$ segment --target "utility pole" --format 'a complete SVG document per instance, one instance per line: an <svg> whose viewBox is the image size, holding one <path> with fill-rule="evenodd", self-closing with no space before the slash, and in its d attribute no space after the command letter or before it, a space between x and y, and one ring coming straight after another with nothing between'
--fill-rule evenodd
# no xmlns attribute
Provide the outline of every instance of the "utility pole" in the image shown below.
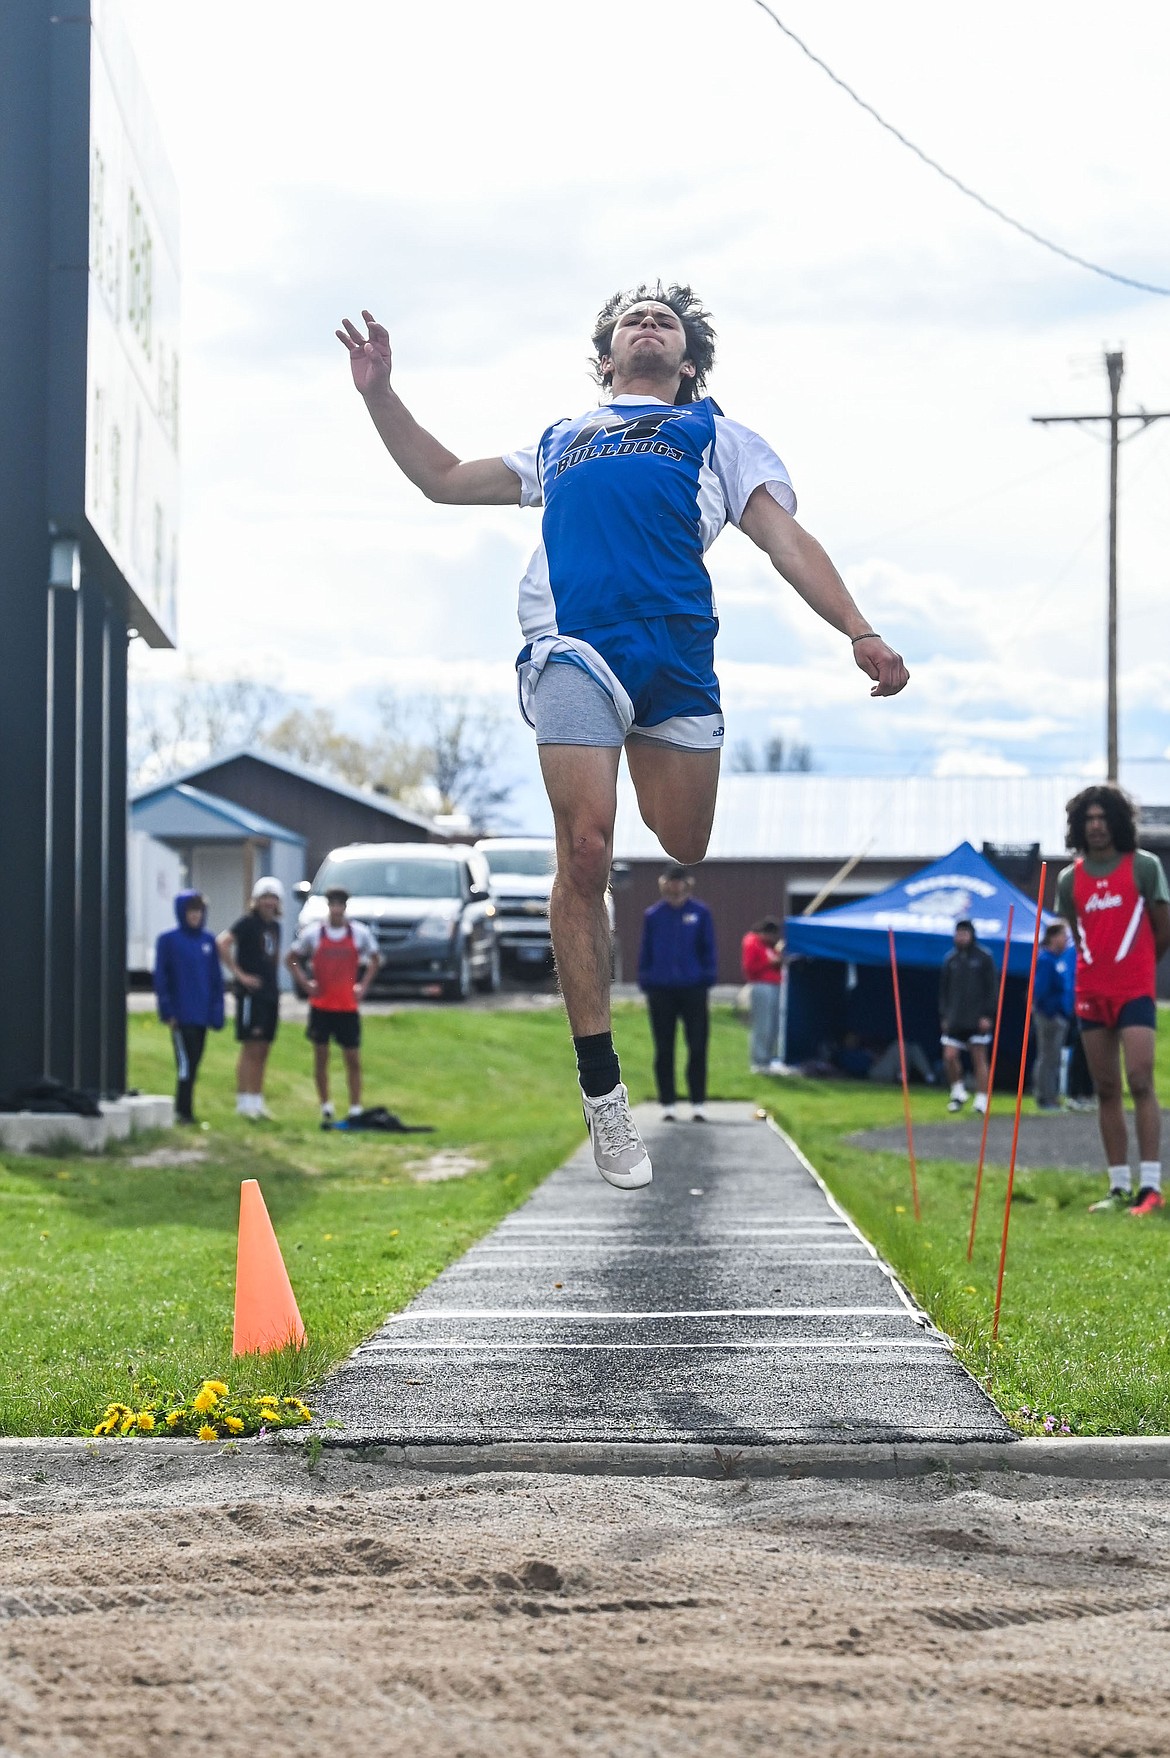
<svg viewBox="0 0 1170 1758"><path fill-rule="evenodd" d="M1124 368L1124 354L1118 351L1105 354L1104 360L1110 387L1110 409L1108 414L1033 416L1032 421L1038 424L1109 422L1109 472L1107 651L1107 703L1106 720L1108 781L1117 784L1119 767L1117 668L1118 627L1117 558L1118 484L1118 460L1121 422L1140 422L1139 432L1158 420L1170 418L1170 411L1150 412L1140 409L1134 414L1122 414L1119 409L1120 391Z"/></svg>

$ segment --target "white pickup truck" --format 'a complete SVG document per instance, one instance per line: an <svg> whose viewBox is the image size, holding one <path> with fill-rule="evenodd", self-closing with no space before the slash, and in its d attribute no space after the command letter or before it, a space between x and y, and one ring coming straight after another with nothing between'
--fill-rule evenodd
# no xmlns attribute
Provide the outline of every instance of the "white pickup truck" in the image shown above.
<svg viewBox="0 0 1170 1758"><path fill-rule="evenodd" d="M503 958L512 964L524 966L549 966L552 954L548 915L551 889L555 872L555 846L552 838L495 837L478 840L474 847L486 858L491 874L491 888L495 911L496 938Z"/></svg>
<svg viewBox="0 0 1170 1758"><path fill-rule="evenodd" d="M474 847L486 858L491 874L491 890L496 913L496 938L503 958L518 967L551 967L552 950L548 916L549 902L556 864L555 845L552 838L524 837L491 837L478 840ZM607 891L606 898L611 934L614 929L615 915L612 897Z"/></svg>

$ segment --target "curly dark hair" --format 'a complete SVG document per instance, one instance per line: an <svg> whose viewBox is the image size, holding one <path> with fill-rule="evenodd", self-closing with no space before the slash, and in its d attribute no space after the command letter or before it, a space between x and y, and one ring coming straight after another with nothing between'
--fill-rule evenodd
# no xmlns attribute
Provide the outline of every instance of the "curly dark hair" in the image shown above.
<svg viewBox="0 0 1170 1758"><path fill-rule="evenodd" d="M1082 854L1086 852L1085 819L1090 807L1099 806L1104 813L1115 849L1120 853L1131 853L1137 848L1137 807L1131 797L1119 787L1109 784L1096 784L1086 787L1066 803L1067 821L1066 847Z"/></svg>
<svg viewBox="0 0 1170 1758"><path fill-rule="evenodd" d="M704 393L707 377L715 360L715 333L710 321L710 313L702 309L701 301L689 285L670 284L665 289L660 280L654 286L644 283L633 289L617 292L609 298L598 313L592 336L596 357L590 364L596 382L608 390L613 374L602 369L601 360L610 354L614 329L619 318L629 307L643 301L652 300L669 306L682 323L687 341L686 357L695 367L694 378L682 377L675 399L676 404L687 403Z"/></svg>

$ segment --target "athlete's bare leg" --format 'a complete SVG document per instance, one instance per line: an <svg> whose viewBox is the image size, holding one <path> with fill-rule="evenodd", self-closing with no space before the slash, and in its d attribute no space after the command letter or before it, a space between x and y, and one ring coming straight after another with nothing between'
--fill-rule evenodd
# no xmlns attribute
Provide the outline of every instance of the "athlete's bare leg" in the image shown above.
<svg viewBox="0 0 1170 1758"><path fill-rule="evenodd" d="M989 1060L986 1046L971 1044L970 1051L972 1060L974 1084L977 1092L987 1093L988 1088Z"/></svg>
<svg viewBox="0 0 1170 1758"><path fill-rule="evenodd" d="M344 1048L342 1052L345 1069L350 1110L361 1106L362 1080L360 1048Z"/></svg>
<svg viewBox="0 0 1170 1758"><path fill-rule="evenodd" d="M702 860L708 847L716 802L721 752L715 751L692 751L635 738L626 745L626 757L643 821L657 836L665 851L678 863L688 865Z"/></svg>
<svg viewBox="0 0 1170 1758"><path fill-rule="evenodd" d="M550 900L550 929L558 976L574 1038L607 1032L611 1029L610 996L611 940L605 899L610 873L616 801L616 782L620 752L618 748L544 744L538 747L542 771L554 818L557 853L557 869Z"/></svg>
<svg viewBox="0 0 1170 1758"><path fill-rule="evenodd" d="M329 1070L330 1044L326 1043L314 1043L314 1078L319 1101L323 1105L329 1102Z"/></svg>
<svg viewBox="0 0 1170 1758"><path fill-rule="evenodd" d="M263 1040L245 1040L241 1045L237 1065L237 1093L258 1095L262 1093L264 1076L270 1044Z"/></svg>
<svg viewBox="0 0 1170 1758"><path fill-rule="evenodd" d="M950 1086L963 1082L963 1074L962 1055L960 1050L950 1045L943 1045L943 1059L945 1076Z"/></svg>
<svg viewBox="0 0 1170 1758"><path fill-rule="evenodd" d="M1154 1085L1154 1067L1156 1030L1145 1026L1126 1026L1121 1029L1120 1036L1128 1087L1134 1104L1135 1125L1140 1161L1153 1162L1160 1160L1161 1116Z"/></svg>
<svg viewBox="0 0 1170 1758"><path fill-rule="evenodd" d="M1123 1106L1118 1032L1104 1027L1081 1032L1086 1060L1098 1101L1098 1120L1102 1143L1108 1166L1119 1166L1128 1163L1128 1143L1126 1121ZM1127 1028L1133 1032L1143 1028Z"/></svg>

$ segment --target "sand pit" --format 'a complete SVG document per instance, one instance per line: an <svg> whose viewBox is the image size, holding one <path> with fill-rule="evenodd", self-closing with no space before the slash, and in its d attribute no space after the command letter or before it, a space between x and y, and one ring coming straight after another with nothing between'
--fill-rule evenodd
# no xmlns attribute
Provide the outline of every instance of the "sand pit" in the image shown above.
<svg viewBox="0 0 1170 1758"><path fill-rule="evenodd" d="M213 1751L230 1758L275 1742L283 1753L352 1758L399 1749L447 1758L546 1758L550 1754L662 1758L823 1753L837 1757L1165 1753L1169 1711L1170 1491L1165 1485L1086 1483L1006 1474L879 1483L425 1475L328 1453L312 1475L302 1457L247 1451L170 1459L122 1450L33 1472L11 1453L0 1464L0 1604L6 1661L0 1672L0 1752L28 1758Z"/></svg>

